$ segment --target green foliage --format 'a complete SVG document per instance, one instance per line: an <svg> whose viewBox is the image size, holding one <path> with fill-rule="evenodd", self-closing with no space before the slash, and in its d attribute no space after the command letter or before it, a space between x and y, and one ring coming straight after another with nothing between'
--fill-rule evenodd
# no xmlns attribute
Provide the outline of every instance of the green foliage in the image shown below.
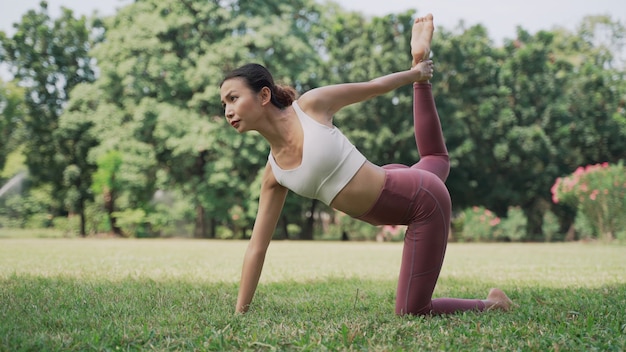
<svg viewBox="0 0 626 352"><path fill-rule="evenodd" d="M24 93L23 88L19 87L13 82L4 82L0 79L0 170L5 169L5 163L9 155L18 148L22 138L23 128L23 121L25 112L24 99ZM17 173L9 173L9 175L0 174L0 177L11 177Z"/></svg>
<svg viewBox="0 0 626 352"><path fill-rule="evenodd" d="M100 194L107 189L112 190L118 190L121 186L120 182L116 178L122 164L122 156L120 152L115 150L112 150L98 158L97 163L98 167L96 172L94 173L93 178L92 188L94 192Z"/></svg>
<svg viewBox="0 0 626 352"><path fill-rule="evenodd" d="M500 224L501 220L495 213L481 206L474 206L463 211L460 216L460 220L463 224L458 240L463 241L477 242L484 241L493 241L499 236L498 225Z"/></svg>
<svg viewBox="0 0 626 352"><path fill-rule="evenodd" d="M164 191L160 190L155 193L151 202L151 211L147 216L147 221L150 225L151 235L162 237L192 237L193 233L192 225L195 214L192 202L178 192L172 191Z"/></svg>
<svg viewBox="0 0 626 352"><path fill-rule="evenodd" d="M105 233L110 233L111 231L109 219L107 213L102 211L100 204L96 202L89 202L86 206L85 210L86 226L85 230L88 235L95 235Z"/></svg>
<svg viewBox="0 0 626 352"><path fill-rule="evenodd" d="M116 218L117 224L122 230L122 232L128 236L135 237L146 237L146 213L141 209L125 209L127 210L113 212L112 216Z"/></svg>
<svg viewBox="0 0 626 352"><path fill-rule="evenodd" d="M21 186L29 191L22 194L21 192L5 194L0 200L0 217L6 217L6 220L2 221L2 226L12 228L46 228L51 226L51 220L54 216L51 210L58 207L58 200L51 197L51 185L46 185L33 188L29 185L27 179Z"/></svg>
<svg viewBox="0 0 626 352"><path fill-rule="evenodd" d="M560 225L557 217L552 211L548 211L543 214L542 228L542 232L546 242L556 241L560 241L565 238L560 233Z"/></svg>
<svg viewBox="0 0 626 352"><path fill-rule="evenodd" d="M89 53L91 48L90 29L85 17L75 18L71 10L62 7L60 17L54 20L48 15L47 2L41 1L38 11L29 10L14 27L17 32L10 38L4 33L0 33L0 40L2 47L0 51L0 61L9 65L10 71L23 88L23 103L25 107L23 114L10 117L19 119L19 130L23 133L26 159L30 180L36 185L47 184L52 187L52 197L63 200L54 205L59 207L51 210L55 215L67 212L79 212L83 220L84 203L89 199L89 184L90 170L86 164L86 153L94 144L92 139L83 139L84 125L68 126L59 123L59 117L63 112L72 89L82 82L92 82L95 78L94 66ZM81 232L84 236L84 223L81 223Z"/></svg>
<svg viewBox="0 0 626 352"><path fill-rule="evenodd" d="M85 115L94 113L101 118L94 118L93 134L101 135L101 144L93 154L105 154L113 145L125 155L120 177L125 178L117 207L141 209L146 212L148 221L159 220L146 205L158 186L166 190L179 191L195 205L197 215L195 232L198 237L207 237L205 221L216 222L231 226L243 227L233 223L227 211L234 205L240 205L247 215L254 202L249 186L265 163L268 150L254 135L239 136L219 119L223 112L220 105L218 85L225 71L247 61L268 62L273 67L277 80L301 87L309 87L316 58L308 32L318 15L311 1L299 1L288 5L279 2L250 7L245 3L224 7L212 2L140 1L123 8L118 15L105 20L107 40L100 43L92 52L100 64L101 76L93 85L100 99ZM250 227L254 217L245 216L245 227ZM109 117L113 111L117 124L112 124Z"/></svg>
<svg viewBox="0 0 626 352"><path fill-rule="evenodd" d="M144 236L188 236L191 231L195 237L245 237L255 220L260 176L268 155L268 145L256 134L239 135L224 123L218 88L224 72L249 61L268 65L278 82L294 86L300 92L326 84L361 81L408 68L411 57L409 42L414 10L375 18L344 10L334 3L320 4L313 0L248 2L244 1L215 2L162 0L141 0L130 3L108 18L96 18L92 24L63 8L58 19L49 18L46 2L23 16L12 37L0 33L0 60L9 66L17 81L0 84L0 163L22 149L32 186L46 183L50 189L49 202L0 210L10 223L24 225L35 209L59 218L75 212L85 219L78 230L83 234L109 231L122 235L113 213L142 214ZM626 29L606 15L586 18L574 32L559 30L528 33L522 28L501 47L496 47L483 26L458 27L453 32L437 25L432 49L437 68L433 88L451 158L452 172L447 182L457 211L479 204L513 226L487 239L539 240L559 237L543 225L552 180L581 165L620 160L626 147L626 121L623 104L626 86L618 48L623 47ZM405 87L382 97L348 107L337 114L335 122L372 162L414 164L419 158L413 138L411 88ZM318 202L289 195L275 236L281 238L338 238L343 230L331 227L329 236L319 235L332 211ZM109 179L109 193L104 192L102 159L117 152L114 179ZM374 239L377 228L345 223L355 238ZM174 195L172 208L152 201L159 191ZM574 218L555 206L560 225L565 229ZM523 210L528 228L525 235L518 232L525 218L516 209ZM21 201L0 198L0 206ZM14 176L4 169L1 182ZM512 206L516 216L506 216Z"/></svg>
<svg viewBox="0 0 626 352"><path fill-rule="evenodd" d="M17 175L22 172L27 172L27 168L25 162L24 147L20 146L13 151L7 155L5 164L4 168L0 174L0 178L9 179Z"/></svg>
<svg viewBox="0 0 626 352"><path fill-rule="evenodd" d="M506 217L499 218L495 213L490 210L480 206L475 206L466 209L458 216L453 219L453 239L461 241L477 242L508 241L517 242L525 240L527 235L527 218L521 207L511 207L507 210Z"/></svg>
<svg viewBox="0 0 626 352"><path fill-rule="evenodd" d="M478 203L504 216L509 206L521 206L528 218L528 239L536 241L535 235L540 233L544 203L549 201L548 190L556 177L581 164L603 160L618 161L624 149L623 124L613 117L620 114L625 88L622 70L606 69L607 57L599 55L593 42L585 42L585 37L565 32L541 32L531 35L520 28L516 38L506 42L504 48L493 48L482 26L468 28L459 35L441 30L433 43L439 74L433 79L438 108L450 153L453 168L448 183L456 207L461 209ZM614 39L623 36L624 31L616 27ZM588 31L601 30L601 25L597 27Z"/></svg>
<svg viewBox="0 0 626 352"><path fill-rule="evenodd" d="M338 240L347 239L355 241L370 241L375 240L377 235L381 232L380 228L358 220L337 211L335 215L336 218L334 222L330 223L327 228L324 229L320 237L323 239Z"/></svg>
<svg viewBox="0 0 626 352"><path fill-rule="evenodd" d="M53 219L53 227L58 230L61 231L64 237L75 237L79 235L80 225L80 218L77 216L73 216L69 217L57 217Z"/></svg>
<svg viewBox="0 0 626 352"><path fill-rule="evenodd" d="M582 212L577 212L576 215L575 220L573 225L578 234L581 239L586 240L598 238L598 234L597 229L589 218Z"/></svg>
<svg viewBox="0 0 626 352"><path fill-rule="evenodd" d="M520 207L510 207L507 212L506 217L501 220L500 224L498 224L499 230L498 238L516 242L522 241L526 238L527 234L527 219L525 214Z"/></svg>
<svg viewBox="0 0 626 352"><path fill-rule="evenodd" d="M623 215L626 210L626 170L622 162L614 165L606 163L590 165L577 168L573 174L556 180L552 188L553 203L563 203L574 207L578 210L579 226L587 235L596 235L605 240L611 240L615 238L616 234L626 229L626 219ZM583 224L590 224L592 231L587 230Z"/></svg>
<svg viewBox="0 0 626 352"><path fill-rule="evenodd" d="M65 238L64 232L53 228L49 228L41 229L43 228L34 229L8 228L0 227L0 239L13 239L36 238ZM3 221L4 219L0 216L0 222L3 224L7 224Z"/></svg>

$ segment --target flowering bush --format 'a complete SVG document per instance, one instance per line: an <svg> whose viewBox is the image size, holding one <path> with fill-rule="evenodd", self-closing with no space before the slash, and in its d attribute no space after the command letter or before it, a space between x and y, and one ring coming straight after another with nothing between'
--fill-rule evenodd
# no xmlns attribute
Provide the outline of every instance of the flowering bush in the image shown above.
<svg viewBox="0 0 626 352"><path fill-rule="evenodd" d="M611 240L626 230L626 170L621 162L613 166L606 163L591 165L577 168L572 175L557 179L551 190L553 202L571 205L577 209L577 217L588 222L596 236L601 236L605 239Z"/></svg>
<svg viewBox="0 0 626 352"><path fill-rule="evenodd" d="M462 221L462 229L459 238L460 240L469 241L490 241L495 240L498 236L498 226L502 220L491 211L483 207L474 206L474 207L466 209L460 216L460 220Z"/></svg>

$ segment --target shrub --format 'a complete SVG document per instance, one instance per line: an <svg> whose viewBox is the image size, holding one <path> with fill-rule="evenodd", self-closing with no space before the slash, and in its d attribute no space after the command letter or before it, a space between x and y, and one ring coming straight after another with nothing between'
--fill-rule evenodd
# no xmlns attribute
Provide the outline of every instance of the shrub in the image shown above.
<svg viewBox="0 0 626 352"><path fill-rule="evenodd" d="M527 230L526 231L527 223L527 218L523 211L520 207L509 207L508 209L506 218L503 218L498 226L500 230L496 232L498 238L513 241L521 241L526 238Z"/></svg>
<svg viewBox="0 0 626 352"><path fill-rule="evenodd" d="M571 175L556 180L551 190L554 203L561 203L573 206L577 211L577 220L580 228L586 221L593 231L585 230L593 236L601 237L607 240L611 240L626 228L626 188L626 170L621 162L613 166L606 163L591 165L580 167Z"/></svg>
<svg viewBox="0 0 626 352"><path fill-rule="evenodd" d="M543 216L542 228L542 232L546 242L557 241L561 241L564 239L564 235L560 231L560 226L558 218L553 212L547 211Z"/></svg>
<svg viewBox="0 0 626 352"><path fill-rule="evenodd" d="M577 212L574 223L574 228L578 234L581 239L587 239L599 237L598 236L596 229L591 222L583 212Z"/></svg>
<svg viewBox="0 0 626 352"><path fill-rule="evenodd" d="M344 239L345 235L350 241L368 241L375 240L378 234L381 230L381 228L362 221L358 220L339 212L336 212L334 221L328 225L327 229L319 239L330 240Z"/></svg>
<svg viewBox="0 0 626 352"><path fill-rule="evenodd" d="M63 217L55 217L52 221L54 229L58 230L62 232L64 237L74 237L79 235L80 223L80 217L75 215L71 216Z"/></svg>
<svg viewBox="0 0 626 352"><path fill-rule="evenodd" d="M491 241L495 239L499 236L498 231L498 226L502 220L493 213L493 212L483 207L475 206L467 209L460 215L463 226L459 238L462 241Z"/></svg>
<svg viewBox="0 0 626 352"><path fill-rule="evenodd" d="M113 212L112 216L116 217L117 224L122 230L125 235L129 237L146 237L145 224L146 226L146 212L142 209L127 209L122 211Z"/></svg>

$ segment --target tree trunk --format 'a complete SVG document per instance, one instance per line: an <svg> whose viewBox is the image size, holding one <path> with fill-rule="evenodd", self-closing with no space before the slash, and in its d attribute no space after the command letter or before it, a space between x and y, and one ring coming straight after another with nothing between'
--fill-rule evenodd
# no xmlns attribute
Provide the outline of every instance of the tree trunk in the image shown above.
<svg viewBox="0 0 626 352"><path fill-rule="evenodd" d="M280 218L278 223L277 226L275 236L274 238L278 240L284 240L289 239L288 228L288 222L287 217L283 214Z"/></svg>
<svg viewBox="0 0 626 352"><path fill-rule="evenodd" d="M543 215L546 208L540 201L533 201L528 208L523 209L527 219L526 235L526 239L533 242L540 242L545 241L542 228L543 224Z"/></svg>
<svg viewBox="0 0 626 352"><path fill-rule="evenodd" d="M216 222L215 218L210 218L209 220L208 218L210 231L209 232L208 237L213 239L216 238L217 230L217 220Z"/></svg>
<svg viewBox="0 0 626 352"><path fill-rule="evenodd" d="M114 193L110 188L105 187L103 194L104 200L104 204L109 220L110 229L113 234L119 237L123 237L124 235L122 229L118 227L116 223L116 219L113 215L114 210L115 206L114 207L115 197Z"/></svg>
<svg viewBox="0 0 626 352"><path fill-rule="evenodd" d="M317 203L318 201L314 199L312 200L311 201L311 206L309 211L309 215L306 220L303 228L301 234L301 238L299 239L306 240L313 240L313 234L314 220L315 222L314 216L316 208Z"/></svg>
<svg viewBox="0 0 626 352"><path fill-rule="evenodd" d="M80 216L80 228L79 232L81 237L86 237L86 221L84 205L84 200L81 199L80 204L80 208L79 212Z"/></svg>
<svg viewBox="0 0 626 352"><path fill-rule="evenodd" d="M196 209L196 219L194 233L194 238L207 238L206 224L205 215L205 210L203 206L197 204Z"/></svg>

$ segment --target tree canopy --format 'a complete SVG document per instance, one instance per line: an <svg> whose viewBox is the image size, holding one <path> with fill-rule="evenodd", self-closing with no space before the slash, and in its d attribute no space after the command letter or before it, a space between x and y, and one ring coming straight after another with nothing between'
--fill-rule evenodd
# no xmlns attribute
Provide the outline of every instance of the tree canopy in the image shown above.
<svg viewBox="0 0 626 352"><path fill-rule="evenodd" d="M16 81L0 85L0 106L3 112L0 122L0 167L10 153L21 148L34 187L51 187L50 212L54 215L81 214L80 234L104 229L124 236L174 235L183 232L199 237L243 237L254 223L261 175L269 148L258 134L239 135L224 122L218 87L225 72L247 62L264 63L279 82L294 86L300 93L319 85L367 80L407 68L410 62L409 42L414 11L375 17L349 12L332 3L321 4L312 0L280 1L207 1L141 0L125 6L110 18L76 18L65 8L58 19L49 18L46 3L24 15L13 37L1 34L0 60L10 66ZM481 25L453 30L437 27L432 50L436 68L433 89L453 165L448 184L456 210L480 204L504 216L510 206L520 206L529 218L530 239L540 239L541 214L551 207L549 190L555 179L583 164L624 159L626 129L624 63L621 56L626 30L607 16L586 17L576 32L558 30L530 33L519 27L516 37L497 47ZM405 87L381 97L339 111L334 121L373 163L415 163L418 159L412 128L412 89ZM314 228L334 219L334 212L322 204L290 194L276 236L313 239ZM9 138L17 133L25 138Z"/></svg>

